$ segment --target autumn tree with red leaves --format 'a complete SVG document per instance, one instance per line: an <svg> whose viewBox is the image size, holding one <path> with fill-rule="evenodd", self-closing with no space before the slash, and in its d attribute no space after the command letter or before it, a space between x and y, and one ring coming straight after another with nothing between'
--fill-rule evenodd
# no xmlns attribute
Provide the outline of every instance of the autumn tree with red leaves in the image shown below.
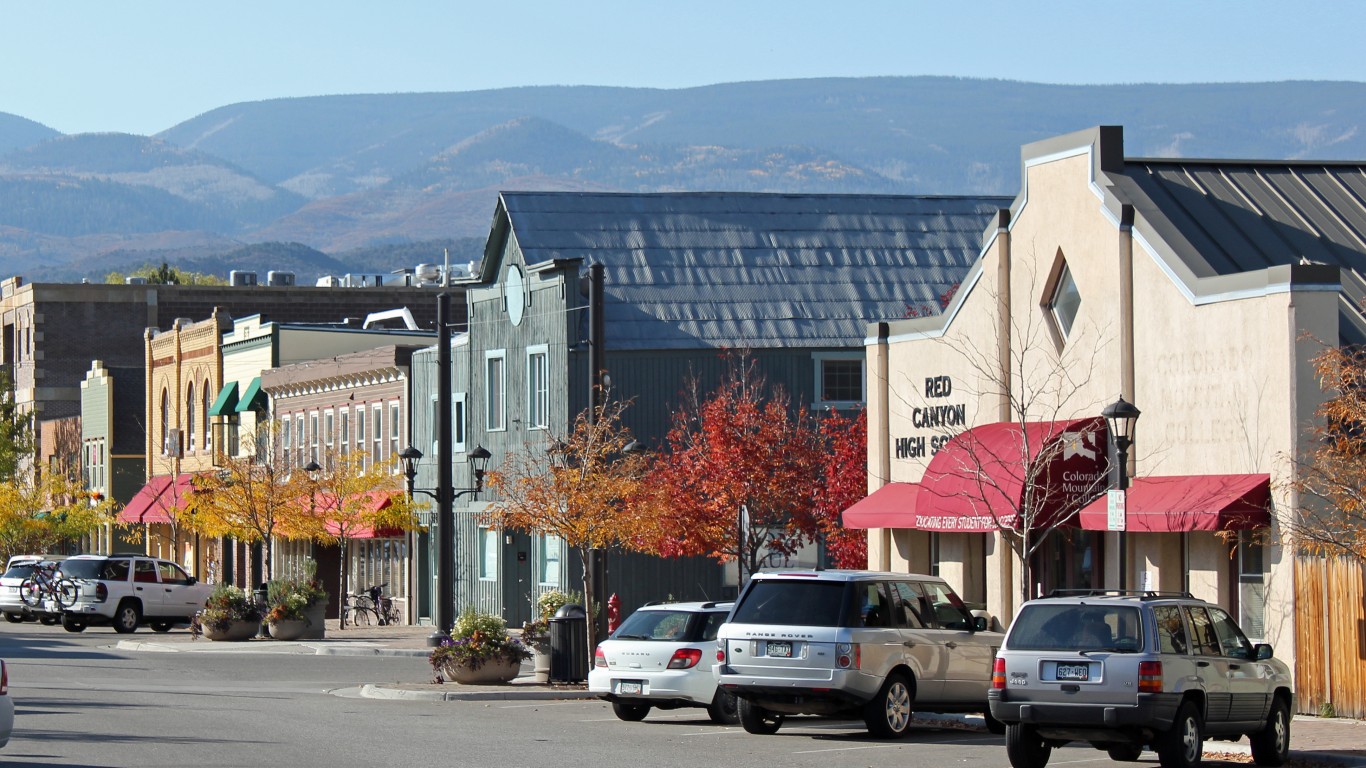
<svg viewBox="0 0 1366 768"><path fill-rule="evenodd" d="M822 480L814 499L817 524L824 541L828 561L833 567L861 569L867 567L867 536L865 530L845 528L842 523L842 512L866 496L868 485L866 411L860 410L852 417L833 411L820 420L819 434L827 452Z"/></svg>
<svg viewBox="0 0 1366 768"><path fill-rule="evenodd" d="M812 491L820 485L823 460L817 426L805 407L791 408L789 396L779 387L768 387L751 358L737 356L721 385L704 400L696 378L689 383L684 406L675 413L664 454L655 464L647 483L669 511L671 524L648 548L663 556L709 556L739 563L741 584L746 573L754 573L768 554L790 555L815 538L818 530Z"/></svg>

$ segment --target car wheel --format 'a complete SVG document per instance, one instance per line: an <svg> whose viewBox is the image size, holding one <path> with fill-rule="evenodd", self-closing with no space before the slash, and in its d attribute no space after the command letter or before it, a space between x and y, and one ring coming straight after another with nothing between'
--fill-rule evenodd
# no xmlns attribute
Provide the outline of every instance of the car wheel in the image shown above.
<svg viewBox="0 0 1366 768"><path fill-rule="evenodd" d="M747 700L742 699L738 703L737 709L740 722L746 732L753 734L768 735L776 733L780 728L784 719L783 715L769 712L762 707Z"/></svg>
<svg viewBox="0 0 1366 768"><path fill-rule="evenodd" d="M1160 763L1163 768L1193 768L1200 763L1203 753L1203 731L1198 711L1191 702L1186 702L1179 708L1171 729L1160 737L1156 746Z"/></svg>
<svg viewBox="0 0 1366 768"><path fill-rule="evenodd" d="M1040 737L1034 726L1022 723L1007 724L1005 735L1007 755L1013 768L1044 768L1050 757L1052 747Z"/></svg>
<svg viewBox="0 0 1366 768"><path fill-rule="evenodd" d="M1005 723L997 719L988 710L983 712L985 726L989 733L996 735L1001 735L1005 733L1006 727Z"/></svg>
<svg viewBox="0 0 1366 768"><path fill-rule="evenodd" d="M173 622L160 621L150 622L149 626L152 630L159 633L165 633L170 631L174 626Z"/></svg>
<svg viewBox="0 0 1366 768"><path fill-rule="evenodd" d="M3 615L5 616L5 620L11 623L20 623L24 621L24 617L20 614L7 612Z"/></svg>
<svg viewBox="0 0 1366 768"><path fill-rule="evenodd" d="M707 709L710 718L713 723L731 725L737 723L739 718L738 713L737 699L734 695L718 687L711 703Z"/></svg>
<svg viewBox="0 0 1366 768"><path fill-rule="evenodd" d="M134 632L140 623L141 615L137 603L126 598L117 608L112 621L112 626L116 632L125 634Z"/></svg>
<svg viewBox="0 0 1366 768"><path fill-rule="evenodd" d="M1143 750L1142 745L1128 744L1124 744L1110 747L1106 751L1110 758L1115 761L1124 762L1133 762L1139 760Z"/></svg>
<svg viewBox="0 0 1366 768"><path fill-rule="evenodd" d="M1278 698L1273 702L1267 722L1263 730L1250 735L1251 751L1255 763L1260 766L1281 766L1288 757L1290 738L1290 719L1287 706L1284 699Z"/></svg>
<svg viewBox="0 0 1366 768"><path fill-rule="evenodd" d="M50 615L43 615L39 617L40 624L47 626L51 626L56 625L59 621L58 617Z"/></svg>
<svg viewBox="0 0 1366 768"><path fill-rule="evenodd" d="M651 708L649 704L616 701L612 703L614 712L619 719L630 722L635 722L643 720L647 715Z"/></svg>
<svg viewBox="0 0 1366 768"><path fill-rule="evenodd" d="M888 677L876 696L864 706L864 719L869 732L878 737L885 738L901 738L909 733L912 716L913 691L907 677L899 673L894 673Z"/></svg>
<svg viewBox="0 0 1366 768"><path fill-rule="evenodd" d="M76 633L83 632L86 627L86 623L82 620L70 614L61 616L61 623L64 629L70 632Z"/></svg>

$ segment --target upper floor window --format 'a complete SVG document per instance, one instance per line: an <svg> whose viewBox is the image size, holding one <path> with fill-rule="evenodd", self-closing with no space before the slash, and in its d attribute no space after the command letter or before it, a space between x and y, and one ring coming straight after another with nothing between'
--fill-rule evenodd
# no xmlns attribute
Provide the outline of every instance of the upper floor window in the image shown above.
<svg viewBox="0 0 1366 768"><path fill-rule="evenodd" d="M461 392L453 394L452 405L452 426L453 450L457 452L462 452L466 450L466 393Z"/></svg>
<svg viewBox="0 0 1366 768"><path fill-rule="evenodd" d="M187 447L189 451L194 451L196 447L197 430L196 429L196 410L198 403L195 394L195 385L191 382L187 388L185 408L186 410L186 429Z"/></svg>
<svg viewBox="0 0 1366 768"><path fill-rule="evenodd" d="M292 432L293 426L291 417L285 416L281 419L280 436L280 443L282 463L285 468L289 468L292 464L293 457L291 452L293 447L292 436Z"/></svg>
<svg viewBox="0 0 1366 768"><path fill-rule="evenodd" d="M529 348L527 356L527 428L532 429L545 429L549 427L548 347L544 345Z"/></svg>
<svg viewBox="0 0 1366 768"><path fill-rule="evenodd" d="M863 355L859 352L827 352L814 354L816 381L815 379L816 405L835 407L860 403L865 399L864 390Z"/></svg>
<svg viewBox="0 0 1366 768"><path fill-rule="evenodd" d="M506 429L505 372L505 350L485 352L486 427L487 431L501 431Z"/></svg>
<svg viewBox="0 0 1366 768"><path fill-rule="evenodd" d="M1077 285L1071 273L1069 266L1064 262L1048 302L1048 308L1062 338L1066 339L1070 334L1079 311L1081 300Z"/></svg>
<svg viewBox="0 0 1366 768"><path fill-rule="evenodd" d="M359 468L364 470L367 465L366 413L364 405L359 405L355 407L356 450L361 457Z"/></svg>
<svg viewBox="0 0 1366 768"><path fill-rule="evenodd" d="M208 451L212 451L213 447L210 412L212 405L212 391L206 378L201 389L202 411L201 427L202 443L204 450Z"/></svg>
<svg viewBox="0 0 1366 768"><path fill-rule="evenodd" d="M394 473L401 471L399 464L394 458L402 451L401 442L402 422L401 413L401 405L397 399L389 402L389 440L388 453L390 460L395 462L393 468Z"/></svg>
<svg viewBox="0 0 1366 768"><path fill-rule="evenodd" d="M381 404L375 403L371 409L371 450L370 463L372 467L380 464L384 458L382 452L384 439L383 424L383 410Z"/></svg>

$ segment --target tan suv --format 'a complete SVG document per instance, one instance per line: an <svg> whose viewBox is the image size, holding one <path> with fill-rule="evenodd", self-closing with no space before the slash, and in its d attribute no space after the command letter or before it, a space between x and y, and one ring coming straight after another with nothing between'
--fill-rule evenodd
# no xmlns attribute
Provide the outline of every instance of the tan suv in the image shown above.
<svg viewBox="0 0 1366 768"><path fill-rule="evenodd" d="M770 734L778 731L786 714L851 715L862 718L872 735L901 738L909 732L913 708L936 712L986 712L992 662L1004 636L987 630L987 618L974 617L951 587L939 577L901 573L832 570L755 573L718 634L718 683L738 698L741 724L749 733Z"/></svg>

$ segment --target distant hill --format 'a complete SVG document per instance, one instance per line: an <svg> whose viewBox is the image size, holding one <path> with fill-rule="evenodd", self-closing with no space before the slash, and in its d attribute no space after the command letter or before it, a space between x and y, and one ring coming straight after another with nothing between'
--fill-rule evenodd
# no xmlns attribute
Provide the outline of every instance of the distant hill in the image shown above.
<svg viewBox="0 0 1366 768"><path fill-rule="evenodd" d="M265 242L298 243L313 253L288 248L270 253L324 270L374 271L353 259L427 254L440 243L477 243L486 237L499 189L618 190L718 190L927 194L1012 194L1018 190L1020 145L1101 123L1125 126L1127 153L1134 156L1366 159L1366 84L1329 82L1174 85L1066 86L936 77L766 81L674 90L585 87L533 87L462 93L355 95L272 100L223 106L147 138L105 133L66 137L25 119L0 114L0 273L75 275L121 269L115 261L159 262L158 253L219 265L240 246Z"/></svg>

